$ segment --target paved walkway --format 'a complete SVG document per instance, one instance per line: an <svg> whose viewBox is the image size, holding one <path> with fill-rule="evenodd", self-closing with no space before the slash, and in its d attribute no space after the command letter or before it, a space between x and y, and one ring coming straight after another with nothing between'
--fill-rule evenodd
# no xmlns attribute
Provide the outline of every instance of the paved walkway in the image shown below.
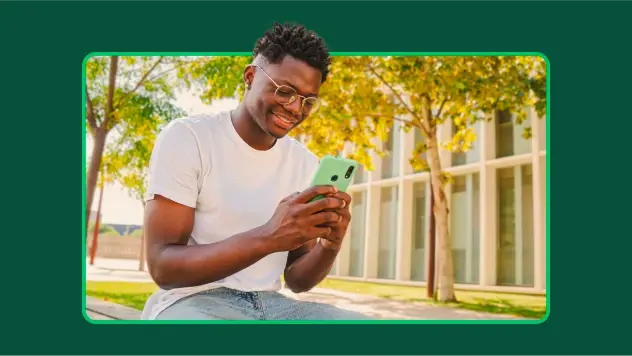
<svg viewBox="0 0 632 356"><path fill-rule="evenodd" d="M442 320L456 319L483 320L496 319L500 320L517 319L522 318L506 315L476 312L462 309L439 306L418 302L407 302L391 300L368 295L356 294L321 288L315 288L308 293L295 294L286 289L280 291L287 296L301 300L312 301L331 304L341 308L361 312L380 319L412 319L419 320L423 319ZM86 276L87 280L98 281L113 281L144 282L153 283L148 273L138 270L139 262L134 260L96 259L94 267L87 264ZM96 320L100 315L94 315Z"/></svg>

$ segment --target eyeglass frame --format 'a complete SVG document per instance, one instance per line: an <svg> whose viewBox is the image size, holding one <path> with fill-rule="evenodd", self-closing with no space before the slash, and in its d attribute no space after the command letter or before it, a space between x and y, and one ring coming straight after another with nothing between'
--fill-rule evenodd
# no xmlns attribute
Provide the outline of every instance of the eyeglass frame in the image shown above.
<svg viewBox="0 0 632 356"><path fill-rule="evenodd" d="M262 67L256 64L251 65L260 69L276 87L275 94L275 100L281 105L288 105L293 103L296 99L296 97L302 98L301 103L301 112L304 114L310 114L318 110L320 106L320 98L316 97L307 97L299 94L296 89L288 85L280 85L275 82ZM292 96L294 99L287 103L281 103L277 98L278 96L277 91L282 87L286 87L294 91L295 95L296 96ZM313 109L306 113L304 110L304 104L307 99L313 100L317 105L313 105L317 108L315 110Z"/></svg>

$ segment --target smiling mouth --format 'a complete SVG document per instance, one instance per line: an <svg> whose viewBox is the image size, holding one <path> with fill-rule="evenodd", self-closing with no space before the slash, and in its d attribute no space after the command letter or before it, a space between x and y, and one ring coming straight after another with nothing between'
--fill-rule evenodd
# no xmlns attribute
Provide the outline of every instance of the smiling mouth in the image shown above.
<svg viewBox="0 0 632 356"><path fill-rule="evenodd" d="M298 120L293 119L286 116L274 113L272 113L273 116L277 125L285 129L288 129L295 125L298 121Z"/></svg>

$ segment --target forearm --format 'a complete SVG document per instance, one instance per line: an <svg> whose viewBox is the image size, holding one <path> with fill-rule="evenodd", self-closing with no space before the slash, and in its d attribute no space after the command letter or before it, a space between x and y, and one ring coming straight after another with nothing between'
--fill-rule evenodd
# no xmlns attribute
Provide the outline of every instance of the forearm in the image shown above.
<svg viewBox="0 0 632 356"><path fill-rule="evenodd" d="M335 261L338 251L325 248L320 243L316 243L314 247L308 252L304 254L291 264L285 271L285 281L288 287L295 293L300 293L310 290L322 281L327 276Z"/></svg>
<svg viewBox="0 0 632 356"><path fill-rule="evenodd" d="M155 282L163 289L169 289L202 285L220 280L244 269L255 263L272 252L266 233L260 227L249 231L238 234L219 242L203 245L176 245L178 244L155 246L157 250L150 254L150 258L148 262L150 273Z"/></svg>

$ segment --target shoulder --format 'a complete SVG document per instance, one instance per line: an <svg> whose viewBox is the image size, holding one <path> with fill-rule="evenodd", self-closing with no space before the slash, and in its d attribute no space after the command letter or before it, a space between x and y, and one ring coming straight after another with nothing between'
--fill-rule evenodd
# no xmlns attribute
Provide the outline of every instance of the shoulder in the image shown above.
<svg viewBox="0 0 632 356"><path fill-rule="evenodd" d="M290 159L296 164L302 164L306 166L306 168L312 168L318 165L319 161L318 157L303 144L295 139L288 136L286 137L284 142L288 149L287 151L290 152Z"/></svg>
<svg viewBox="0 0 632 356"><path fill-rule="evenodd" d="M194 115L176 118L170 121L161 129L156 142L157 145L180 146L180 149L190 149L195 147L200 148L209 142L207 139L217 130L218 126L222 124L227 114L223 113L204 114ZM179 147L173 147L175 150Z"/></svg>
<svg viewBox="0 0 632 356"><path fill-rule="evenodd" d="M204 133L220 125L226 120L227 115L224 111L219 113L205 114L200 114L176 118L170 121L162 130L162 132L183 132L186 130L190 132L190 134L197 135Z"/></svg>

